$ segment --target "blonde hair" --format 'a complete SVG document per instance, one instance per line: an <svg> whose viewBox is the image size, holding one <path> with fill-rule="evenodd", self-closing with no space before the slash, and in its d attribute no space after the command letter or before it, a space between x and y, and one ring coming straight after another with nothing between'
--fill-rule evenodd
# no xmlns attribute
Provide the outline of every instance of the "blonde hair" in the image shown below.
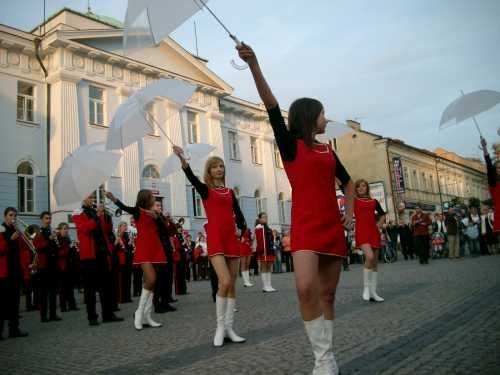
<svg viewBox="0 0 500 375"><path fill-rule="evenodd" d="M356 196L359 197L357 191L358 187L362 184L365 184L367 188L366 195L366 197L371 198L370 191L370 187L368 183L365 179L358 179L355 183L354 185L355 191Z"/></svg>
<svg viewBox="0 0 500 375"><path fill-rule="evenodd" d="M204 180L205 184L209 187L215 187L214 183L213 178L210 173L211 170L216 164L221 163L224 167L225 168L224 160L221 158L217 156L211 156L207 161L205 165L204 172ZM222 179L224 186L225 184L225 172L224 170L224 175Z"/></svg>

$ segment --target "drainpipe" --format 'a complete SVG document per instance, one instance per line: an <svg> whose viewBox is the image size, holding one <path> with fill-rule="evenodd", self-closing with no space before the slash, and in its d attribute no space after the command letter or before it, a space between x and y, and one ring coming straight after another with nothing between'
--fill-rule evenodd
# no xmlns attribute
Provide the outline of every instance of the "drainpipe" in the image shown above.
<svg viewBox="0 0 500 375"><path fill-rule="evenodd" d="M50 121L50 106L51 102L50 91L50 84L46 82L46 144L47 150L46 154L47 162L46 166L47 170L47 209L50 213L51 209L51 195L50 172L50 136L51 132ZM35 54L36 58L39 63L44 74L45 80L47 79L48 73L46 68L40 56L40 45L43 39L39 38L35 38L34 42L35 48Z"/></svg>

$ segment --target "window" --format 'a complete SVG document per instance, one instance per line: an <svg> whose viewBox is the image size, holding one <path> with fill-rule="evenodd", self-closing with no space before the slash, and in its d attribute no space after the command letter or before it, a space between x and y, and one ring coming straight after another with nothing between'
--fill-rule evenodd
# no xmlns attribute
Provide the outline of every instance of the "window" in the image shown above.
<svg viewBox="0 0 500 375"><path fill-rule="evenodd" d="M229 130L228 133L229 146L230 158L234 160L240 160L239 154L238 139L237 132Z"/></svg>
<svg viewBox="0 0 500 375"><path fill-rule="evenodd" d="M203 208L202 201L201 197L194 187L192 187L193 210L193 213L195 217L200 217L204 216L203 212Z"/></svg>
<svg viewBox="0 0 500 375"><path fill-rule="evenodd" d="M413 189L417 189L419 188L418 179L418 178L416 170L413 170L412 173L413 177L412 175L412 181L413 185L412 187Z"/></svg>
<svg viewBox="0 0 500 375"><path fill-rule="evenodd" d="M410 182L408 169L407 167L403 167L404 179L405 186L406 188L410 188Z"/></svg>
<svg viewBox="0 0 500 375"><path fill-rule="evenodd" d="M429 188L432 193L436 192L435 191L434 186L434 177L431 173L431 175L429 175Z"/></svg>
<svg viewBox="0 0 500 375"><path fill-rule="evenodd" d="M250 142L251 152L252 162L255 164L261 164L260 152L259 147L258 139L254 137L250 137Z"/></svg>
<svg viewBox="0 0 500 375"><path fill-rule="evenodd" d="M30 122L34 122L34 104L35 100L34 93L34 86L30 84L22 82L17 82L17 120L22 121Z"/></svg>
<svg viewBox="0 0 500 375"><path fill-rule="evenodd" d="M275 163L276 167L281 168L283 168L283 162L280 154L279 149L276 143L274 143L274 151Z"/></svg>
<svg viewBox="0 0 500 375"><path fill-rule="evenodd" d="M150 127L150 131L148 133L149 135L154 136L159 136L159 131L158 127L155 122L154 101L150 101L146 106L145 109L145 113L147 121Z"/></svg>
<svg viewBox="0 0 500 375"><path fill-rule="evenodd" d="M142 178L158 179L160 178L160 174L157 167L151 164L148 165L143 168Z"/></svg>
<svg viewBox="0 0 500 375"><path fill-rule="evenodd" d="M198 118L198 114L195 112L191 111L187 111L188 136L188 142L192 144L194 143L198 143L199 141L199 137Z"/></svg>
<svg viewBox="0 0 500 375"><path fill-rule="evenodd" d="M278 205L279 211L280 223L285 223L286 221L286 204L285 197L284 193L280 192L278 196Z"/></svg>
<svg viewBox="0 0 500 375"><path fill-rule="evenodd" d="M91 124L104 126L104 89L97 87L93 86L89 86L89 121Z"/></svg>
<svg viewBox="0 0 500 375"><path fill-rule="evenodd" d="M259 190L256 190L254 194L256 204L257 216L259 213L266 212L267 210L265 198L261 197L260 192Z"/></svg>
<svg viewBox="0 0 500 375"><path fill-rule="evenodd" d="M422 182L421 186L421 190L426 191L427 191L427 181L425 173L421 173L421 178L422 176L421 182Z"/></svg>
<svg viewBox="0 0 500 375"><path fill-rule="evenodd" d="M17 167L18 183L18 208L21 213L35 213L34 204L34 175L32 165L28 162L23 162Z"/></svg>

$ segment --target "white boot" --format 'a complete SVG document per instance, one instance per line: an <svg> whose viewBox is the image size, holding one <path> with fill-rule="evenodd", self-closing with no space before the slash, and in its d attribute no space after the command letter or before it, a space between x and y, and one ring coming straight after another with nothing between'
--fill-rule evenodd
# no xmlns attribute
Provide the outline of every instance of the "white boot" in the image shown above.
<svg viewBox="0 0 500 375"><path fill-rule="evenodd" d="M270 273L268 272L264 273L264 272L261 273L263 288L263 292L269 293L270 292L274 292L276 291L273 287L272 289L271 282Z"/></svg>
<svg viewBox="0 0 500 375"><path fill-rule="evenodd" d="M227 298L227 306L226 310L224 323L225 329L225 337L230 339L233 343L241 343L246 341L246 339L239 336L234 332L233 327L235 307L235 298Z"/></svg>
<svg viewBox="0 0 500 375"><path fill-rule="evenodd" d="M330 346L330 352L328 356L327 357L329 358L330 364L333 370L332 374L337 374L339 373L339 369L336 360L333 350L333 320L330 320L324 319L326 340Z"/></svg>
<svg viewBox="0 0 500 375"><path fill-rule="evenodd" d="M140 296L139 303L134 315L134 327L138 330L142 330L143 328L143 323L145 308L149 298L151 291L147 290L148 289L143 288Z"/></svg>
<svg viewBox="0 0 500 375"><path fill-rule="evenodd" d="M370 292L370 298L376 302L383 302L384 300L383 298L378 295L376 290L377 288L377 273L376 271L372 271L371 273Z"/></svg>
<svg viewBox="0 0 500 375"><path fill-rule="evenodd" d="M214 346L218 347L222 346L224 342L225 332L225 316L227 308L227 298L224 298L217 295L216 298L216 312L217 326L213 342Z"/></svg>
<svg viewBox="0 0 500 375"><path fill-rule="evenodd" d="M242 277L244 281L244 286L247 287L252 287L255 285L250 282L249 272L248 270L246 271L242 271Z"/></svg>
<svg viewBox="0 0 500 375"><path fill-rule="evenodd" d="M277 290L272 287L271 282L271 273L269 272L266 277L267 277L267 283L268 287L271 292L276 292Z"/></svg>
<svg viewBox="0 0 500 375"><path fill-rule="evenodd" d="M321 316L311 321L304 321L305 328L312 347L315 360L314 368L312 374L315 375L338 375L338 368L333 367L336 364L332 349L332 343L329 339L327 331L329 330L323 316Z"/></svg>
<svg viewBox="0 0 500 375"><path fill-rule="evenodd" d="M364 301L369 301L370 299L370 289L371 275L372 271L369 269L363 268L363 283L364 285L362 297Z"/></svg>
<svg viewBox="0 0 500 375"><path fill-rule="evenodd" d="M151 291L145 307L143 317L143 324L148 325L151 327L155 328L163 326L162 325L162 324L155 321L151 318L152 309L153 303L153 294Z"/></svg>

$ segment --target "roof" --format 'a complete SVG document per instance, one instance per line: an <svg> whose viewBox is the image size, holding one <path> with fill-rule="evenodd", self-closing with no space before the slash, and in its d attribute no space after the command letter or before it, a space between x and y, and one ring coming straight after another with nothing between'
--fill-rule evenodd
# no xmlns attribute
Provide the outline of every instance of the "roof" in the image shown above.
<svg viewBox="0 0 500 375"><path fill-rule="evenodd" d="M98 15L90 12L83 13L67 7L64 7L50 16L43 22L35 26L30 32L34 32L41 26L47 23L51 20L56 17L60 14L65 11L81 16L86 17L117 29L123 28L123 23L120 21L112 17Z"/></svg>

